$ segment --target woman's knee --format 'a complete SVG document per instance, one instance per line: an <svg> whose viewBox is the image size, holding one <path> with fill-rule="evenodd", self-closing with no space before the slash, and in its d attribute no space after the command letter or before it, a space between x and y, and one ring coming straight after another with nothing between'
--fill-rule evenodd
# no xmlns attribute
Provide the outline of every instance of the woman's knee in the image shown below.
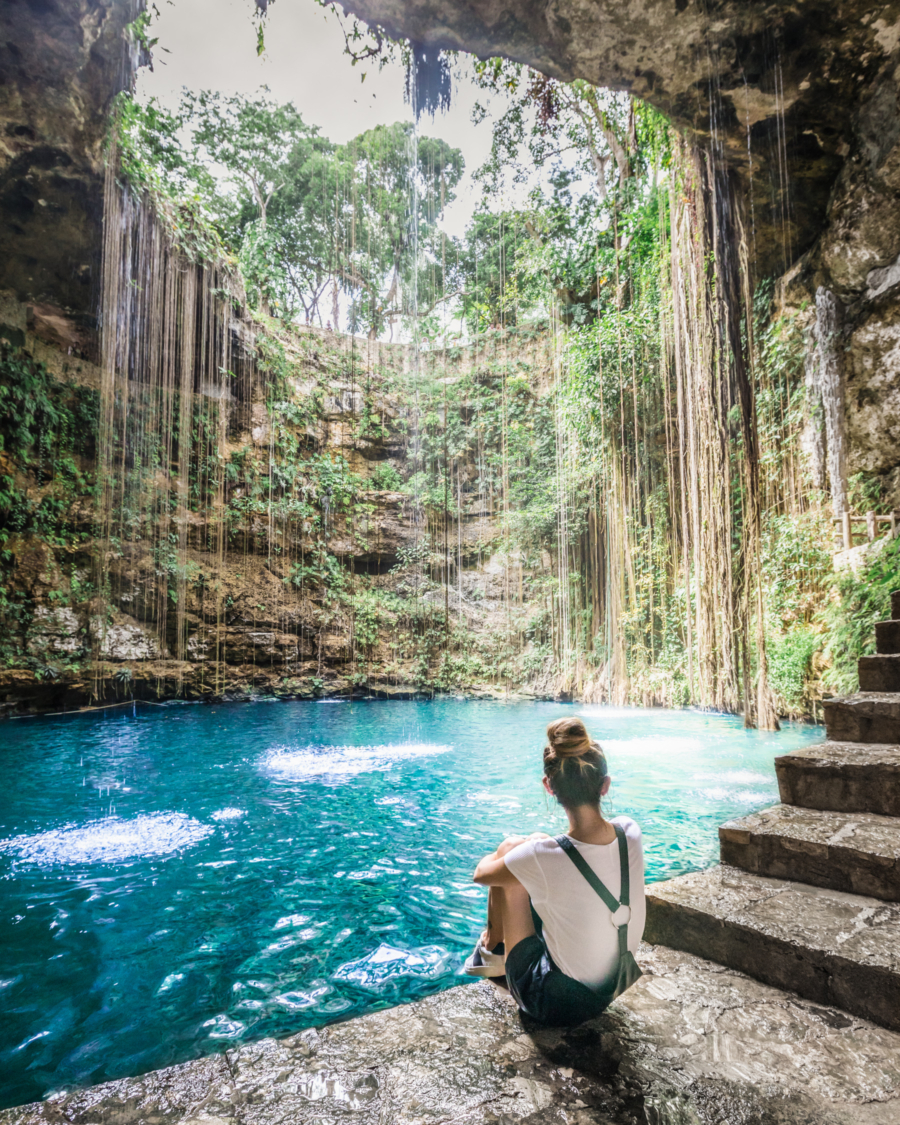
<svg viewBox="0 0 900 1125"><path fill-rule="evenodd" d="M517 835L506 837L498 847L496 853L499 858L503 858L509 852L519 845L525 842L538 839L549 839L548 834L541 832L534 832L527 836Z"/></svg>
<svg viewBox="0 0 900 1125"><path fill-rule="evenodd" d="M496 854L498 858L502 858L527 839L522 836L509 836L503 840L496 850Z"/></svg>

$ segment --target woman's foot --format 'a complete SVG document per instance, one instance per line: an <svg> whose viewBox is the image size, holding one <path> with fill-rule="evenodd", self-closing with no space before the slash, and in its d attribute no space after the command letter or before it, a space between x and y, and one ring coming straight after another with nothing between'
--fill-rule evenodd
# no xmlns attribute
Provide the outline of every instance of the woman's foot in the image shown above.
<svg viewBox="0 0 900 1125"><path fill-rule="evenodd" d="M492 950L487 947L489 933L485 932L477 942L474 950L465 963L465 972L469 975L485 978L505 977L505 948L503 942L498 943Z"/></svg>

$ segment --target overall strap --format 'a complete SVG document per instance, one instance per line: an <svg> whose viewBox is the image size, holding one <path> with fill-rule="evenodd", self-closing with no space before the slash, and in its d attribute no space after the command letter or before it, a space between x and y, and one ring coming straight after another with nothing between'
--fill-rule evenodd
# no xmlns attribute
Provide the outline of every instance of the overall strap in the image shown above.
<svg viewBox="0 0 900 1125"><path fill-rule="evenodd" d="M585 860L570 837L563 835L554 838L614 916L621 906L628 907L628 916L630 921L630 877L627 841L624 831L620 825L614 824L620 864L620 901L616 900ZM613 999L631 985L641 975L641 971L628 949L628 920L617 925L618 965L611 980L613 989L610 995Z"/></svg>
<svg viewBox="0 0 900 1125"><path fill-rule="evenodd" d="M630 907L630 874L627 842L624 831L620 825L613 825L617 839L620 863L620 905ZM618 926L618 950L620 966L628 951L627 947L628 935L628 923Z"/></svg>
<svg viewBox="0 0 900 1125"><path fill-rule="evenodd" d="M610 911L614 913L619 908L620 904L608 890L580 853L572 840L564 834L555 838L557 842ZM620 859L620 865L624 835L619 835L621 831L618 826L614 826L619 843ZM623 885L627 896L628 886L626 881ZM625 870L627 880L627 845Z"/></svg>
<svg viewBox="0 0 900 1125"><path fill-rule="evenodd" d="M613 826L616 834L618 845L620 864L620 905L630 906L630 876L629 861L626 837L624 831L620 825L614 824Z"/></svg>

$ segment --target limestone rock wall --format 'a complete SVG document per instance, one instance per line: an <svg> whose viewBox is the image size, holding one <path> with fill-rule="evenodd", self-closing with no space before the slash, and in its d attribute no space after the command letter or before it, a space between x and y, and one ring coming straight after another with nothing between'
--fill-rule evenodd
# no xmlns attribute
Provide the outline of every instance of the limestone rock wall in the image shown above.
<svg viewBox="0 0 900 1125"><path fill-rule="evenodd" d="M428 45L512 58L562 80L581 78L601 86L626 90L656 106L701 145L714 141L722 158L740 178L747 198L753 191L756 221L755 245L762 277L780 271L813 243L821 231L834 181L860 133L856 115L875 87L885 91L878 104L887 116L895 87L893 58L900 32L900 2L872 4L861 0L799 0L791 4L763 0L558 0L550 5L528 0L472 0L437 4L432 0L349 0L347 7L364 20Z"/></svg>
<svg viewBox="0 0 900 1125"><path fill-rule="evenodd" d="M5 0L0 6L0 290L12 290L19 300L65 309L86 338L68 345L91 351L98 299L103 187L102 150L112 98L130 84L139 53L125 41L124 30L142 8L142 0Z"/></svg>
<svg viewBox="0 0 900 1125"><path fill-rule="evenodd" d="M159 533L157 501L136 509L141 494L122 480L113 487L131 513L107 540L96 488L97 435L65 445L71 425L46 433L46 451L0 424L6 448L0 450L0 712L67 710L102 701L316 696L357 694L402 697L430 692L445 651L443 612L449 609L450 627L466 629L466 652L444 687L480 693L506 692L495 671L508 629L508 585L521 590L520 562L500 559L501 511L481 494L466 494L462 520L450 525L450 563L433 535L428 549L429 513L404 484L411 474L410 440L415 428L405 376L410 360L404 347L356 341L318 330L288 331L270 326L285 359L285 400L273 408L261 401L225 403L227 442L217 455L217 474L225 473L224 491L217 501L176 507L171 527L186 529L186 552L171 560ZM77 394L96 402L99 373L94 365L43 339L28 318L28 305L0 292L0 371L14 379L22 356L38 358L48 372L39 394L62 406ZM268 484L251 504L253 481L271 472L272 456L283 471L303 478L283 516L283 492L270 510ZM547 374L538 351L531 358L537 383ZM464 483L475 476L475 466L462 466ZM162 465L150 470L148 481L165 472Z"/></svg>
<svg viewBox="0 0 900 1125"><path fill-rule="evenodd" d="M785 288L792 305L814 302L816 293L825 288L840 302L842 325L840 336L848 475L871 474L882 478L886 501L900 508L900 48L900 27L882 31L881 42L893 52L879 79L869 86L856 114L849 151L833 187L821 234L787 274Z"/></svg>

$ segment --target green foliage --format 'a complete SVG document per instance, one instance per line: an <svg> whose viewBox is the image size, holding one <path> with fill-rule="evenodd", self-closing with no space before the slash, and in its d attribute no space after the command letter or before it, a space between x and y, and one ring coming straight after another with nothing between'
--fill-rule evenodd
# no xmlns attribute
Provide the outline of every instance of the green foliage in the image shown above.
<svg viewBox="0 0 900 1125"><path fill-rule="evenodd" d="M20 349L0 344L0 545L8 562L7 542L12 534L34 532L52 541L65 541L68 510L75 497L91 492L94 484L81 468L81 456L92 454L97 422L98 403L95 391L56 383L45 366Z"/></svg>
<svg viewBox="0 0 900 1125"><path fill-rule="evenodd" d="M456 284L461 290L461 314L473 335L489 329L512 328L546 310L549 294L545 275L536 261L535 244L535 226L540 220L536 213L506 211L480 211L475 214L457 250L455 269Z"/></svg>
<svg viewBox="0 0 900 1125"><path fill-rule="evenodd" d="M436 138L416 137L410 123L376 127L344 145L335 145L305 122L292 104L279 105L263 95L252 98L203 91L185 94L175 115L150 102L144 107L128 96L121 99L119 114L123 167L131 181L187 209L195 222L215 230L224 247L238 260L250 299L262 311L291 321L301 314L308 323L330 319L336 329L342 315L340 294L346 298L350 331L366 331L374 338L402 319L427 316L444 296L443 268L433 253L438 221L463 173L462 154Z"/></svg>
<svg viewBox="0 0 900 1125"><path fill-rule="evenodd" d="M320 546L318 550L309 554L305 561L293 563L288 581L298 589L313 587L320 588L326 595L333 596L343 593L347 585L347 575L339 560L332 554Z"/></svg>
<svg viewBox="0 0 900 1125"><path fill-rule="evenodd" d="M153 3L144 8L138 15L126 28L126 33L131 42L137 45L145 57L148 62L150 54L159 41L157 37L150 38L149 31L155 17L159 17L159 8Z"/></svg>
<svg viewBox="0 0 900 1125"><path fill-rule="evenodd" d="M378 127L297 167L292 187L278 203L287 224L294 224L291 245L299 245L299 235L318 240L303 256L307 291L314 295L332 286L331 320L337 328L336 285L349 299L348 326L351 332L365 331L374 339L403 318L425 316L442 293L443 275L439 256L426 263L424 255L437 236L437 223L446 205L451 202L464 167L461 153L437 138L415 137L412 125L401 123ZM319 295L304 305L307 319L322 318ZM322 210L322 199L329 200L328 210Z"/></svg>
<svg viewBox="0 0 900 1125"><path fill-rule="evenodd" d="M900 588L900 538L886 543L857 574L847 570L840 572L836 578L834 594L820 610L820 620L827 629L825 651L832 664L822 679L828 688L840 694L858 690L857 662L860 656L875 652L874 624L878 621L890 618L890 593Z"/></svg>
<svg viewBox="0 0 900 1125"><path fill-rule="evenodd" d="M832 562L827 524L823 524L821 513L815 508L798 517L768 512L763 522L762 570L766 595L766 613L770 625L779 632L797 625L809 624L814 618L832 582Z"/></svg>
<svg viewBox="0 0 900 1125"><path fill-rule="evenodd" d="M182 113L174 114L160 106L153 98L144 106L126 92L117 97L112 118L112 134L116 139L120 168L126 180L135 191L148 193L153 200L159 217L166 222L180 248L193 259L220 260L229 257L222 233L228 230L231 212L226 201L219 201L215 178L207 167L181 143L186 121Z"/></svg>
<svg viewBox="0 0 900 1125"><path fill-rule="evenodd" d="M181 102L180 115L183 123L190 126L194 158L205 167L218 166L225 170L238 207L250 205L265 228L268 208L274 196L287 185L289 167L298 150L311 151L319 141L317 128L306 124L292 103L281 105L263 96L251 98L238 95L226 96L218 92L202 91L195 94L186 90ZM217 199L209 201L215 206Z"/></svg>
<svg viewBox="0 0 900 1125"><path fill-rule="evenodd" d="M783 635L770 635L767 644L769 683L778 700L780 714L803 715L807 708L808 681L813 654L820 649L822 641L821 635L809 626L796 626Z"/></svg>
<svg viewBox="0 0 900 1125"><path fill-rule="evenodd" d="M378 463L370 475L369 480L372 488L376 490L391 491L399 491L403 485L402 479L392 464L384 463Z"/></svg>
<svg viewBox="0 0 900 1125"><path fill-rule="evenodd" d="M877 514L889 514L892 507L891 499L886 495L883 478L879 475L860 472L850 477L848 481L848 507L850 511L858 513L873 511Z"/></svg>

